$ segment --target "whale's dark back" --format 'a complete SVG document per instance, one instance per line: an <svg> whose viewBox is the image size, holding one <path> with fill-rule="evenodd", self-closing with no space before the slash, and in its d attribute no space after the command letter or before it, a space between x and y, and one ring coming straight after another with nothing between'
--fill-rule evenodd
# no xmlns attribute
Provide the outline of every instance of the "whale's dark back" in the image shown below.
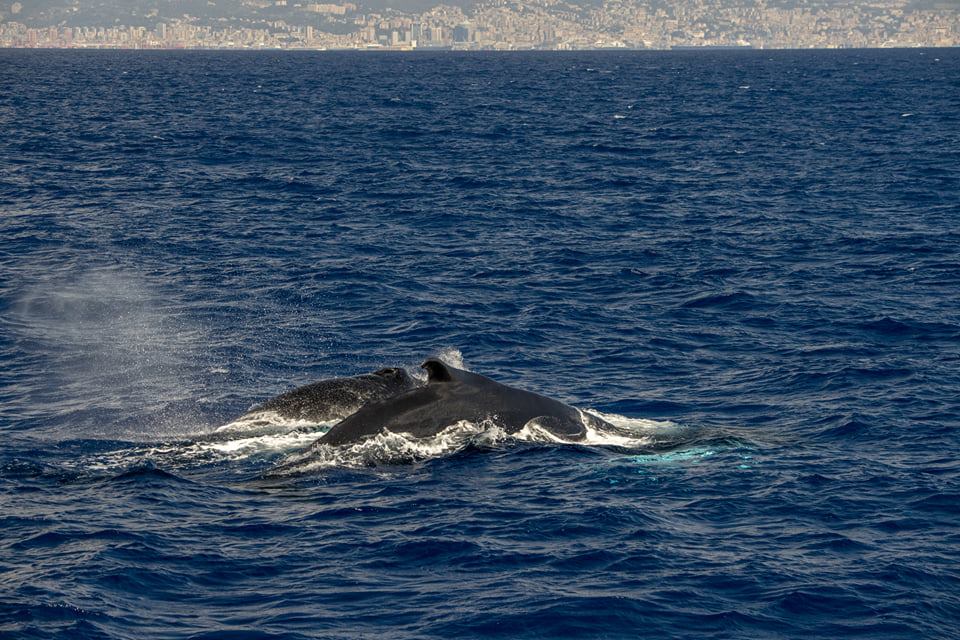
<svg viewBox="0 0 960 640"><path fill-rule="evenodd" d="M343 418L355 412L364 405L377 403L415 387L417 382L401 368L386 368L373 373L351 377L327 379L299 387L275 397L251 409L248 414L264 411L273 411L285 417L320 422Z"/></svg>
<svg viewBox="0 0 960 640"><path fill-rule="evenodd" d="M599 425L604 422L563 403L538 394L510 387L480 375L455 368L436 360L428 360L423 365L429 375L427 384L396 395L379 402L365 405L336 425L319 440L319 444L339 445L357 442L385 430L396 433L409 433L416 437L431 436L460 421L479 422L489 418L510 433L518 431L533 420L559 437L576 440L585 436L585 419Z"/></svg>

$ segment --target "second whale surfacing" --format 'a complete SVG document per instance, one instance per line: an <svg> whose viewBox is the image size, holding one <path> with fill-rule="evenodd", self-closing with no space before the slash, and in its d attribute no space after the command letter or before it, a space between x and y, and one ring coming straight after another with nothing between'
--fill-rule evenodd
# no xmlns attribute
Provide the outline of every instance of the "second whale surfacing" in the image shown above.
<svg viewBox="0 0 960 640"><path fill-rule="evenodd" d="M403 368L385 368L372 373L349 377L326 379L299 387L284 393L250 409L241 419L265 412L274 412L282 417L317 422L324 422L345 418L367 404L379 402L415 387L417 383Z"/></svg>
<svg viewBox="0 0 960 640"><path fill-rule="evenodd" d="M313 446L354 444L384 432L409 434L418 438L436 435L448 427L462 421L478 423L489 418L508 433L517 433L533 420L539 427L564 440L576 441L585 438L587 426L594 428L612 427L597 417L560 402L538 394L510 387L478 374L458 369L435 359L429 359L421 365L428 373L427 383L376 402L366 404L339 422L317 441Z"/></svg>

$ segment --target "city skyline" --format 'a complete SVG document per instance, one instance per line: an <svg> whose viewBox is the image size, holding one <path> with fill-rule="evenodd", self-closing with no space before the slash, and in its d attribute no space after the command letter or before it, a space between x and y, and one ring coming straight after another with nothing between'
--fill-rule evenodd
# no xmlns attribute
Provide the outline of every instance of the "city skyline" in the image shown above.
<svg viewBox="0 0 960 640"><path fill-rule="evenodd" d="M0 3L0 46L22 48L231 49L355 49L400 50L424 49L501 50L668 49L682 47L736 47L773 49L794 48L948 47L960 45L960 13L957 2L919 4L905 0L848 3L691 0L669 3L640 0L608 0L588 7L561 0L495 0L460 6L441 4L417 13L395 9L372 10L359 3L301 3L288 0L244 0L243 6L261 9L261 14L238 19L185 13L175 18L164 18L156 2L143 14L150 22L124 25L117 16L112 24L79 24L84 21L61 19L58 23L43 25L36 21L38 6L33 13L22 2Z"/></svg>

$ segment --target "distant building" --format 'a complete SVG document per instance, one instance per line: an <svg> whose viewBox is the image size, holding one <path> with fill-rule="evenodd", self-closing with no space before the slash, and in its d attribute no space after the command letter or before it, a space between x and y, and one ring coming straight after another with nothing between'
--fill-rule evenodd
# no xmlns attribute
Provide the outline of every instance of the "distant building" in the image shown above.
<svg viewBox="0 0 960 640"><path fill-rule="evenodd" d="M457 43L464 43L472 41L472 30L470 26L465 24L457 25L453 30L453 41Z"/></svg>
<svg viewBox="0 0 960 640"><path fill-rule="evenodd" d="M344 15L349 12L356 12L357 6L351 3L345 3L343 4L308 4L306 8L309 11L317 13L335 15Z"/></svg>

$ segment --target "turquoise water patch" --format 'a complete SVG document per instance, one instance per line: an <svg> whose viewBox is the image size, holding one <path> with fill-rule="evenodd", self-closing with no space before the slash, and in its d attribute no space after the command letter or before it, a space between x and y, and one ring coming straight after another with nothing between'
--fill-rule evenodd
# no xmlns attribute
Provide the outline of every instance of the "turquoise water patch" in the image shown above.
<svg viewBox="0 0 960 640"><path fill-rule="evenodd" d="M658 454L647 454L630 456L628 460L635 463L647 465L658 464L664 464L687 461L691 460L695 461L715 455L718 452L714 449L701 447L691 449L678 451L674 451Z"/></svg>
<svg viewBox="0 0 960 640"><path fill-rule="evenodd" d="M697 447L689 449L653 454L644 454L629 456L628 461L645 467L669 465L688 463L696 464L703 460L726 452L720 449L705 447ZM754 468L752 462L753 456L749 454L739 454L737 458L741 461L736 465L736 469L747 470ZM648 469L641 469L636 472L643 474L649 473Z"/></svg>

